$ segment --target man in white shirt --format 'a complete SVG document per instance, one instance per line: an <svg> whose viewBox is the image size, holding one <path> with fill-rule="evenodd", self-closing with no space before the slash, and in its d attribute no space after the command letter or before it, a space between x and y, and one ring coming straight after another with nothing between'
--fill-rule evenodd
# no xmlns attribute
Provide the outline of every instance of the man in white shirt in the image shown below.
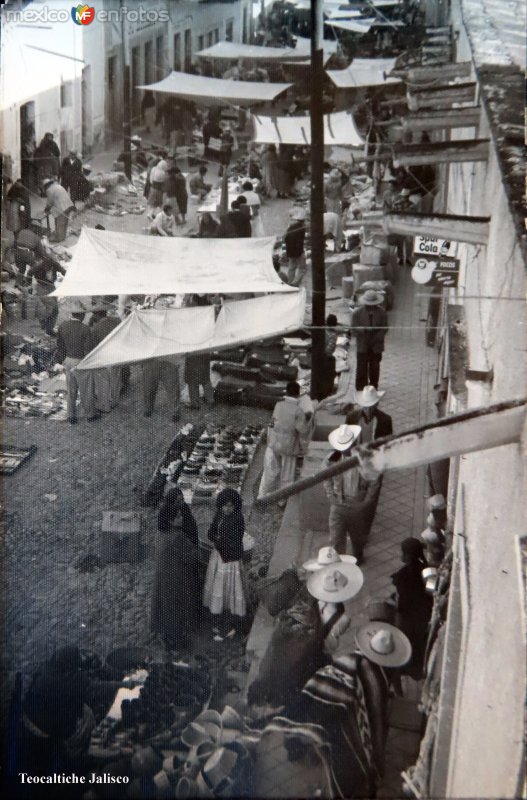
<svg viewBox="0 0 527 800"><path fill-rule="evenodd" d="M44 182L44 188L46 195L47 201L44 213L51 213L55 220L55 242L62 242L66 238L68 221L70 213L75 212L75 207L67 190L53 179L49 179Z"/></svg>
<svg viewBox="0 0 527 800"><path fill-rule="evenodd" d="M176 225L175 218L173 214L172 206L169 204L165 204L160 212L156 216L150 227L150 235L171 236L175 236Z"/></svg>

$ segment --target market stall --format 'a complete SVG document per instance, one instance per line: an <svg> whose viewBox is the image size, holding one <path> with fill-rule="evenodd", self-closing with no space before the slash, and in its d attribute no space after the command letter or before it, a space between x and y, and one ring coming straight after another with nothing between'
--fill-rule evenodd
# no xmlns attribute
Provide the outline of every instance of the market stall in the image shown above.
<svg viewBox="0 0 527 800"><path fill-rule="evenodd" d="M62 283L52 294L58 297L91 295L221 293L260 292L288 292L295 291L280 279L273 267L272 260L274 237L243 239L196 239L185 237L146 237L142 235L83 228L72 260Z"/></svg>
<svg viewBox="0 0 527 800"><path fill-rule="evenodd" d="M222 105L226 103L251 106L274 101L281 95L290 88L291 84L283 83L260 83L212 78L173 71L170 75L158 82L146 85L140 85L135 88L142 90L175 95L188 100L206 105Z"/></svg>
<svg viewBox="0 0 527 800"><path fill-rule="evenodd" d="M311 129L309 116L295 117L283 117L267 116L252 114L252 121L254 129L253 141L258 144L288 144L302 146L307 146L311 144ZM351 112L343 111L336 113L324 115L324 140L325 146L363 147L364 140L358 130Z"/></svg>

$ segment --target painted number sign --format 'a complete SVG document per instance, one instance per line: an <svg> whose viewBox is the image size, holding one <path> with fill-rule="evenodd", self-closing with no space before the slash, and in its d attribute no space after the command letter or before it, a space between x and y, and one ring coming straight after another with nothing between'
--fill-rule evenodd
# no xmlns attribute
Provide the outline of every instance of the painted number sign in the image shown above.
<svg viewBox="0 0 527 800"><path fill-rule="evenodd" d="M428 256L434 256L438 257L445 256L454 256L455 254L454 248L456 243L445 239L440 239L432 237L420 236L416 236L414 239L414 253L419 255Z"/></svg>
<svg viewBox="0 0 527 800"><path fill-rule="evenodd" d="M415 263L411 272L411 276L414 281L419 284L425 284L433 286L439 286L454 287L458 285L459 271L459 259L437 258L418 258Z"/></svg>

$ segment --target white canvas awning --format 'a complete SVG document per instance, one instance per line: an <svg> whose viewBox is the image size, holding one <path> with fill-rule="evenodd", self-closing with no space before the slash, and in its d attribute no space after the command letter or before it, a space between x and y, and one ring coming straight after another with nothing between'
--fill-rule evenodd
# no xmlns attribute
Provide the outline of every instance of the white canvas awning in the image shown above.
<svg viewBox="0 0 527 800"><path fill-rule="evenodd" d="M65 277L53 294L60 297L93 295L214 293L271 292L291 292L293 288L282 282L275 270L272 261L274 237L256 238L204 239L184 237L158 237L83 228Z"/></svg>
<svg viewBox="0 0 527 800"><path fill-rule="evenodd" d="M221 105L226 103L254 105L275 100L278 96L290 88L291 84L283 84L265 83L219 79L178 72L173 72L162 80L153 84L136 86L136 88L150 91L177 95L186 99L208 105Z"/></svg>
<svg viewBox="0 0 527 800"><path fill-rule="evenodd" d="M216 60L236 60L241 59L271 61L275 61L299 59L304 57L302 53L299 54L295 49L288 47L281 48L260 46L226 41L221 41L213 45L196 53L199 57Z"/></svg>
<svg viewBox="0 0 527 800"><path fill-rule="evenodd" d="M295 36L296 44L294 51L296 53L304 59L311 59L311 39L309 38L299 36ZM330 40L324 39L322 42L322 46L325 59L329 59L330 56L336 54L338 49L338 42L334 40Z"/></svg>
<svg viewBox="0 0 527 800"><path fill-rule="evenodd" d="M290 144L302 146L310 145L311 140L310 117L273 117L254 115L252 117L254 128L254 142L259 143ZM360 147L364 146L364 141L356 127L353 116L350 112L343 111L335 113L324 115L324 143L328 146L342 145L352 147Z"/></svg>
<svg viewBox="0 0 527 800"><path fill-rule="evenodd" d="M205 352L237 345L295 331L303 325L305 310L305 289L285 295L270 295L247 300L226 302L221 309L216 320L214 306L173 309L151 309L134 311L79 363L78 369L91 369L171 355Z"/></svg>
<svg viewBox="0 0 527 800"><path fill-rule="evenodd" d="M379 59L356 58L349 67L343 70L328 70L327 73L337 88L341 88L345 89L363 86L371 86L402 82L397 78L389 78L384 76L394 69L396 61L394 58L389 59L377 58Z"/></svg>
<svg viewBox="0 0 527 800"><path fill-rule="evenodd" d="M376 21L375 18L358 18L354 19L346 19L342 20L336 19L330 19L325 21L325 24L337 29L359 34L367 34Z"/></svg>

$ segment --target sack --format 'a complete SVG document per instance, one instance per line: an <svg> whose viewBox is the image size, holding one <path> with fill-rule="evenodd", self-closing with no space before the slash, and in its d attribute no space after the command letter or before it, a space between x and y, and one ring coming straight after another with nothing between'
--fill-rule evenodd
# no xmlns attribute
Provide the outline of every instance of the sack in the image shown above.
<svg viewBox="0 0 527 800"><path fill-rule="evenodd" d="M300 589L302 585L294 568L287 568L280 576L263 579L260 583L256 590L260 601L272 616L276 616L282 611L289 608Z"/></svg>

